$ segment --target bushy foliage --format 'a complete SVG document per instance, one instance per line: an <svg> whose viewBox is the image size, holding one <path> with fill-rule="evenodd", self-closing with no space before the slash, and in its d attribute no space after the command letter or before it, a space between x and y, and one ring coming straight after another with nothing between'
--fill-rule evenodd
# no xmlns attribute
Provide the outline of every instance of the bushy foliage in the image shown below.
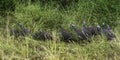
<svg viewBox="0 0 120 60"><path fill-rule="evenodd" d="M1 0L0 3L0 13L1 15L5 15L6 11L14 11L15 9L15 4L14 0Z"/></svg>
<svg viewBox="0 0 120 60"><path fill-rule="evenodd" d="M119 5L120 7L120 1L118 0L110 0L112 1L106 0L96 0L98 1L93 1L94 5L93 3L94 6L93 15L94 16L100 21L97 22L101 22L99 23L104 22L105 22L109 24L109 25L116 26L117 24L117 22L115 22L119 19L117 18L120 17L119 13L120 14L119 8L120 10Z"/></svg>
<svg viewBox="0 0 120 60"><path fill-rule="evenodd" d="M12 11L16 10L16 13L14 14L21 13L22 15L23 16L17 15L16 16L17 18L21 18L20 19L17 20L23 20L25 19L21 19L24 18L26 19L24 20L28 20L29 20L29 21L33 19L37 16L37 18L41 18L37 20L39 21L37 22L41 22L45 24L41 25L46 28L54 28L54 26L59 26L55 24L60 22L64 24L65 26L66 22L68 24L72 22L74 22L78 24L79 26L81 22L81 21L86 20L86 21L88 24L92 24L95 25L96 23L101 24L103 22L104 22L110 25L111 26L115 27L118 23L118 22L120 15L120 7L119 9L120 4L119 0L110 0L112 1L104 0L14 0L16 1L12 0L3 0L1 1L0 2L0 9L1 13L5 12L6 11ZM27 15L27 17L24 16Z"/></svg>

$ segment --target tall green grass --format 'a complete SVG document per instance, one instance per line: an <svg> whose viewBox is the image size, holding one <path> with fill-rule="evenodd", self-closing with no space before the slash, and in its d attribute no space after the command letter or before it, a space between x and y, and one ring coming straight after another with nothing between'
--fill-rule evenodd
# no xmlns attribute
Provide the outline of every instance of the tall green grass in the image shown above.
<svg viewBox="0 0 120 60"><path fill-rule="evenodd" d="M25 59L32 60L80 60L78 59L85 60L94 60L92 59L97 60L119 60L120 52L119 41L120 43L119 38L120 40L119 35L120 34L118 34L116 39L112 41L105 41L107 40L103 37L99 37L92 39L92 41L91 42L86 44L82 43L82 45L77 43L67 43L60 41L59 43L58 39L59 40L55 34L54 39L53 41L38 41L31 39L33 38L27 37L26 36L25 40L20 38L18 39L14 39L14 38L9 36L6 38L3 36L0 37L0 49L1 47L0 51L1 55L0 53L0 59L2 60L6 60L4 59L9 60L7 59L12 60L27 60Z"/></svg>

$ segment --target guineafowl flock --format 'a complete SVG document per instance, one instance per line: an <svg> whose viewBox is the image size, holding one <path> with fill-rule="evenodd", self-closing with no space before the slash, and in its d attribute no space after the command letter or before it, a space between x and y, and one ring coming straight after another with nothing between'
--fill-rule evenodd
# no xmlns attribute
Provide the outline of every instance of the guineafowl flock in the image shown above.
<svg viewBox="0 0 120 60"><path fill-rule="evenodd" d="M114 33L110 27L104 23L100 26L99 25L97 26L88 26L87 27L86 22L83 22L82 28L78 28L75 24L72 23L71 22L70 27L73 31L74 34L75 33L77 37L76 39L73 34L72 33L73 32L67 31L69 30L65 29L61 26L59 26L59 33L61 34L61 38L60 39L65 42L74 42L78 41L76 42L81 41L85 41L86 39L86 41L91 39L93 37L98 35L102 36L103 34L107 39L108 40L112 40L116 37ZM24 37L28 35L31 35L34 40L43 40L44 41L49 40L53 40L53 36L51 32L41 31L37 31L33 33L30 32L31 30L25 27L20 23L18 23L19 30L13 28L9 28L10 34L11 37L12 35L16 37L14 38L18 38L19 36L23 36Z"/></svg>

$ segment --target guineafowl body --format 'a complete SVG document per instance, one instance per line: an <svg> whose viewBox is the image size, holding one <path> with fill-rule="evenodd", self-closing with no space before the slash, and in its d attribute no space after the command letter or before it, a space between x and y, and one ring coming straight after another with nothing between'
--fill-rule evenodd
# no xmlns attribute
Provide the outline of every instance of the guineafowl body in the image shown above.
<svg viewBox="0 0 120 60"><path fill-rule="evenodd" d="M21 23L18 23L17 27L20 29L12 28L14 27L9 27L10 36L12 36L12 35L16 37L16 38L20 36L24 36L24 37L28 35L29 33L30 35L30 30L29 29L24 27Z"/></svg>
<svg viewBox="0 0 120 60"><path fill-rule="evenodd" d="M51 34L48 32L36 31L38 32L36 32L32 35L33 39L38 40L45 40L43 41L48 40L53 40L53 38L52 34Z"/></svg>
<svg viewBox="0 0 120 60"><path fill-rule="evenodd" d="M67 42L71 42L74 41L72 34L66 30L62 27L60 25L60 31L63 38L63 41Z"/></svg>

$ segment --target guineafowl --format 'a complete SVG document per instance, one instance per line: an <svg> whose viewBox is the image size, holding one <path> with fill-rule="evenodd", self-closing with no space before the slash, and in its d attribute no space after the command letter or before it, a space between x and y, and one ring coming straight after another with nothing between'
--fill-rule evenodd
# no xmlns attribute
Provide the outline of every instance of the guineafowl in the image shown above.
<svg viewBox="0 0 120 60"><path fill-rule="evenodd" d="M91 34L88 30L84 28L82 29L75 28L77 27L73 24L70 24L70 25L72 28L77 34L79 38L79 39L84 40L89 38L89 34Z"/></svg>
<svg viewBox="0 0 120 60"><path fill-rule="evenodd" d="M107 40L113 40L111 39L115 38L115 36L111 31L107 29L103 29L103 32L107 38Z"/></svg>
<svg viewBox="0 0 120 60"><path fill-rule="evenodd" d="M83 26L82 30L86 33L87 33L88 37L91 38L91 37L96 35L99 34L100 34L100 26L99 25L97 26L87 26L86 22L84 20L83 22Z"/></svg>
<svg viewBox="0 0 120 60"><path fill-rule="evenodd" d="M100 31L101 29L99 25L95 26L87 26L87 25L85 21L83 21L82 28L82 30L88 34L89 36L90 37L94 35L100 34Z"/></svg>
<svg viewBox="0 0 120 60"><path fill-rule="evenodd" d="M20 29L16 29L12 27L9 27L10 36L12 36L12 35L16 37L16 38L20 36L28 36L26 35L30 34L30 30L26 28L20 23L18 23L18 28Z"/></svg>
<svg viewBox="0 0 120 60"><path fill-rule="evenodd" d="M63 41L68 42L72 42L74 40L72 34L66 30L62 27L60 25L60 31L63 38Z"/></svg>
<svg viewBox="0 0 120 60"><path fill-rule="evenodd" d="M48 40L53 40L53 37L51 33L47 32L38 31L36 32L32 35L33 39L38 40L45 40L43 41Z"/></svg>
<svg viewBox="0 0 120 60"><path fill-rule="evenodd" d="M107 40L113 40L113 38L117 38L116 37L114 33L110 27L108 26L102 29L102 33L106 36Z"/></svg>
<svg viewBox="0 0 120 60"><path fill-rule="evenodd" d="M20 31L19 31L16 29L9 27L10 36L15 36L16 38L20 36Z"/></svg>
<svg viewBox="0 0 120 60"><path fill-rule="evenodd" d="M99 25L97 26L93 26L85 28L85 29L89 31L90 34L91 32L92 36L98 35L101 35L101 29Z"/></svg>

